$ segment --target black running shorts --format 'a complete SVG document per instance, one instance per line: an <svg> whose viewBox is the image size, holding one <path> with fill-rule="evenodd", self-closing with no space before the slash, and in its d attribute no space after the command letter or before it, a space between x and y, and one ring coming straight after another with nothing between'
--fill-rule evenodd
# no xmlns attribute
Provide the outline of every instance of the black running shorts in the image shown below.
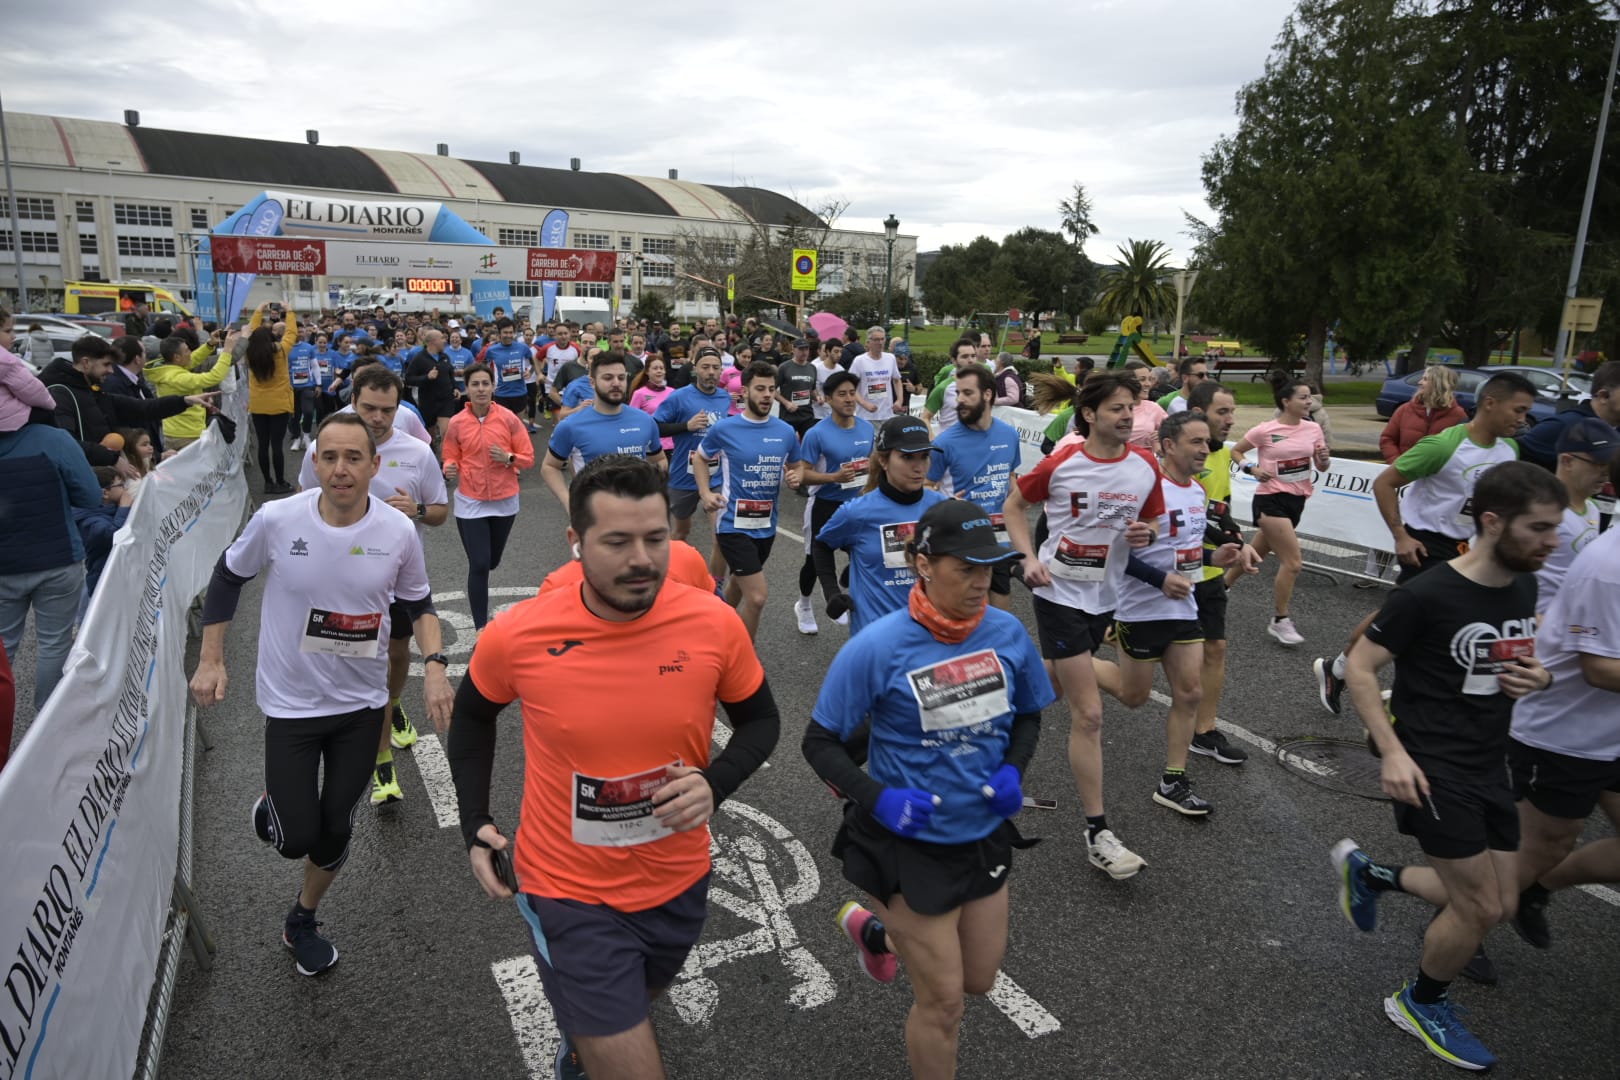
<svg viewBox="0 0 1620 1080"><path fill-rule="evenodd" d="M716 535L716 544L734 576L742 577L761 573L772 549L775 537L755 538L744 533L723 532Z"/></svg>
<svg viewBox="0 0 1620 1080"><path fill-rule="evenodd" d="M1508 757L1515 795L1549 816L1574 820L1584 820L1594 809L1605 792L1620 792L1620 762L1594 760L1567 755L1531 746L1510 738Z"/></svg>
<svg viewBox="0 0 1620 1080"><path fill-rule="evenodd" d="M1042 657L1049 660L1061 660L1087 653L1094 653L1103 643L1105 635L1112 624L1112 612L1093 614L1048 600L1036 594L1033 599L1038 638Z"/></svg>
<svg viewBox="0 0 1620 1080"><path fill-rule="evenodd" d="M882 826L865 811L852 803L846 805L845 821L835 837L831 853L842 861L846 880L887 905L897 893L905 898L907 905L921 915L941 915L1001 890L1006 884L1012 867L1012 849L1030 847L1039 840L1024 839L1010 820L1005 820L991 834L977 841L959 844L940 844L900 837Z"/></svg>
<svg viewBox="0 0 1620 1080"><path fill-rule="evenodd" d="M1114 625L1119 649L1133 660L1150 662L1160 660L1171 645L1201 643L1205 640L1202 628L1198 620L1151 620L1128 623L1117 620Z"/></svg>
<svg viewBox="0 0 1620 1080"><path fill-rule="evenodd" d="M1519 846L1519 821L1513 793L1504 776L1496 781L1459 781L1436 777L1425 770L1431 791L1419 807L1397 801L1393 805L1398 831L1415 838L1424 853L1432 858L1455 859L1467 858L1487 851L1516 851Z"/></svg>

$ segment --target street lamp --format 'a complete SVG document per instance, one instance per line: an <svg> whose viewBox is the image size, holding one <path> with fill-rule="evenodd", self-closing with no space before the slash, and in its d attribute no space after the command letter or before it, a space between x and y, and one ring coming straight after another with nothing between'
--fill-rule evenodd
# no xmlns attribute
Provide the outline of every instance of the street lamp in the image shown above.
<svg viewBox="0 0 1620 1080"><path fill-rule="evenodd" d="M886 259L884 310L884 332L887 337L889 327L892 290L893 250L900 223L892 212L883 223L885 231L887 252Z"/></svg>

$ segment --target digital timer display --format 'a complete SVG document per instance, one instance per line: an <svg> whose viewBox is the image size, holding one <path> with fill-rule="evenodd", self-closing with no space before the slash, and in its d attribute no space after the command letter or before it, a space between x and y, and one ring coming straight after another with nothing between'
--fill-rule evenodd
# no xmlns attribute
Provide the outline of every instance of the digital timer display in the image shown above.
<svg viewBox="0 0 1620 1080"><path fill-rule="evenodd" d="M412 293L435 294L454 294L459 292L458 281L454 279L438 278L407 278L406 283L406 290Z"/></svg>

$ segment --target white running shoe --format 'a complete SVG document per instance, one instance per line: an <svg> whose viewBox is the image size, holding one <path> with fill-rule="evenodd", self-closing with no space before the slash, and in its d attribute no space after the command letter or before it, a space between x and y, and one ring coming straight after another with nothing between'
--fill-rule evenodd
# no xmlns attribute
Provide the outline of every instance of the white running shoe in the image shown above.
<svg viewBox="0 0 1620 1080"><path fill-rule="evenodd" d="M834 621L840 626L848 628L849 624L849 613L845 612Z"/></svg>
<svg viewBox="0 0 1620 1080"><path fill-rule="evenodd" d="M1281 619L1274 619L1268 624L1267 632L1282 645L1289 647L1295 647L1304 642L1304 638L1297 630L1291 618L1285 617Z"/></svg>
<svg viewBox="0 0 1620 1080"><path fill-rule="evenodd" d="M801 634L813 635L818 633L819 629L814 613L812 601L810 597L801 597L795 602L794 609L797 619L798 629Z"/></svg>
<svg viewBox="0 0 1620 1080"><path fill-rule="evenodd" d="M1088 844L1089 861L1094 866L1102 870L1115 880L1124 880L1134 876L1146 865L1144 860L1124 846L1110 829L1102 829Z"/></svg>

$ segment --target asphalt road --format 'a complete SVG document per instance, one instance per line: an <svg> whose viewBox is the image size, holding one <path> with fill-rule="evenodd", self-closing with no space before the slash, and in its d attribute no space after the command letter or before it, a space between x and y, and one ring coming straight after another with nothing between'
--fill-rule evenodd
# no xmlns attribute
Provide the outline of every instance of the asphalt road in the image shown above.
<svg viewBox="0 0 1620 1080"><path fill-rule="evenodd" d="M1020 827L1046 839L1013 869L1011 941L995 1000L970 1000L961 1034L961 1076L1323 1078L1449 1075L1452 1071L1384 1019L1381 999L1414 973L1427 910L1411 897L1389 899L1377 932L1360 935L1338 913L1326 852L1348 835L1385 860L1416 861L1416 846L1395 834L1388 804L1328 790L1295 776L1258 752L1239 769L1193 757L1196 788L1218 806L1211 820L1189 822L1149 801L1162 762L1164 707L1155 702L1133 712L1108 701L1104 731L1110 824L1150 864L1135 880L1114 883L1085 862L1082 815L1063 752L1068 718L1053 707L1025 791L1059 801L1057 811L1025 810ZM199 755L196 818L197 894L220 948L211 972L183 961L161 1072L168 1078L549 1076L550 1016L539 994L524 924L510 904L486 900L471 878L433 734L397 757L407 800L384 812L361 806L352 857L320 911L342 961L322 979L301 978L279 942L280 922L296 891L300 871L253 838L247 812L261 788L262 722L251 696L258 584L246 593L229 645L230 698L203 718L212 749ZM833 918L853 893L827 851L840 809L801 758L797 745L824 671L847 633L826 620L818 637L800 636L792 618L799 545L782 539L768 570L772 593L758 645L785 721L775 757L716 819L715 899L697 959L653 1012L670 1075L695 1078L905 1077L902 1029L910 998L904 979L883 987L863 977ZM1495 989L1459 983L1455 993L1508 1077L1615 1077L1620 1045L1614 1002L1620 986L1620 910L1601 897L1572 891L1553 903L1554 949L1539 954L1502 929L1489 940L1503 980ZM1357 720L1328 716L1316 702L1308 664L1317 651L1330 652L1377 596L1305 576L1294 605L1306 646L1286 651L1262 633L1269 606L1268 573L1236 590L1223 719L1271 742L1302 734L1357 736ZM523 486L524 510L494 584L499 604L524 596L566 556L562 512L532 473ZM452 655L470 651L470 620L463 598L465 562L452 526L430 531L428 557ZM495 814L513 827L523 775L515 708L505 714L495 778ZM1016 585L1015 610L1030 620L1029 594ZM405 698L421 718L419 681ZM604 698L639 688L602 686Z"/></svg>

